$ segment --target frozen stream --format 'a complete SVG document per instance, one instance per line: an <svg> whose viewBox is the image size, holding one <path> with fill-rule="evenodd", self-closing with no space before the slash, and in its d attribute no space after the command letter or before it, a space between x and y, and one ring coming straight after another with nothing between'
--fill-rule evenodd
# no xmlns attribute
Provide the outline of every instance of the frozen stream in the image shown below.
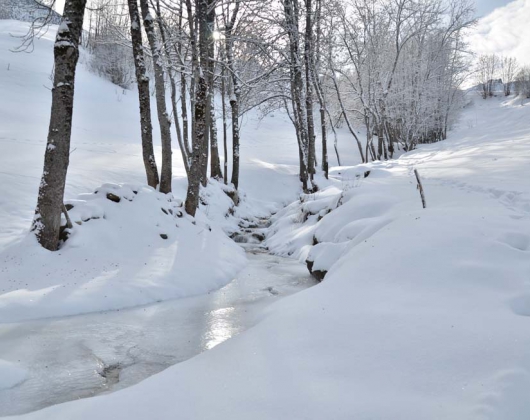
<svg viewBox="0 0 530 420"><path fill-rule="evenodd" d="M174 364L181 362L209 349L252 326L258 321L263 308L282 297L295 293L314 284L305 267L296 261L270 255L252 247L247 254L249 263L236 279L221 289L206 295L170 301L131 309L11 324L0 324L0 359L18 363L29 371L27 379L13 388L0 390L0 416L24 413L62 402L117 390L134 384Z"/></svg>

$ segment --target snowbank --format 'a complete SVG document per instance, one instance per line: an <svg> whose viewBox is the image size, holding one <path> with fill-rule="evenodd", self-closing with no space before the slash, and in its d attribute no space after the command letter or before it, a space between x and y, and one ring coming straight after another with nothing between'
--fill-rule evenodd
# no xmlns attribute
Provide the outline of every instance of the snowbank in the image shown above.
<svg viewBox="0 0 530 420"><path fill-rule="evenodd" d="M3 279L0 298L0 322L12 322L27 319L66 315L136 306L163 300L204 293L222 286L229 282L246 261L243 251L214 224L207 223L205 214L194 220L185 214L181 201L169 195L162 194L147 186L104 184L93 193L80 195L74 200L65 201L74 227L60 251L53 253L42 249L36 242L34 235L30 234L0 253ZM220 189L212 182L207 190Z"/></svg>

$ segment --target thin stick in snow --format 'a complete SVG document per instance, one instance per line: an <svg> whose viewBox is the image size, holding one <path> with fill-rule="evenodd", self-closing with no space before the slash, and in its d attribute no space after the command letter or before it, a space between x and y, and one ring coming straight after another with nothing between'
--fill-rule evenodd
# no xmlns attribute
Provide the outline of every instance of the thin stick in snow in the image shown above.
<svg viewBox="0 0 530 420"><path fill-rule="evenodd" d="M422 204L424 209L426 208L426 203L423 186L422 185L419 173L418 173L417 169L414 169L414 173L417 181L417 187L420 192Z"/></svg>
<svg viewBox="0 0 530 420"><path fill-rule="evenodd" d="M73 228L73 224L72 223L65 205L63 203L62 208L62 212L64 213L66 220L68 229L72 229Z"/></svg>

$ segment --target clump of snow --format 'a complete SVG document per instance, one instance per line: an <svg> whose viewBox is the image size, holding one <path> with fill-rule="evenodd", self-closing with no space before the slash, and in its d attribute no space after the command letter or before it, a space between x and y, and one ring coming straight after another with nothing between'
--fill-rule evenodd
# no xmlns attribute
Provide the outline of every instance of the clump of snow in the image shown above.
<svg viewBox="0 0 530 420"><path fill-rule="evenodd" d="M104 184L93 193L81 194L75 199L65 201L73 226L66 241L58 252L52 253L41 249L32 233L0 253L3 281L0 287L0 323L36 318L67 315L135 306L168 299L204 293L228 283L245 263L243 250L231 241L220 228L202 218L192 219L183 210L182 201L143 185L121 184Z"/></svg>
<svg viewBox="0 0 530 420"><path fill-rule="evenodd" d="M13 387L21 383L27 378L28 372L17 364L0 359L0 390L4 389L8 389Z"/></svg>

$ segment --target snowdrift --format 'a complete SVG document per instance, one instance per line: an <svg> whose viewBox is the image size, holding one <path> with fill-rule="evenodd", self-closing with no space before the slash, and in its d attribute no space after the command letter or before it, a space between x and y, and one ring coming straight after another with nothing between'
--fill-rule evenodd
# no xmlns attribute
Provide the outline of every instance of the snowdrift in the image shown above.
<svg viewBox="0 0 530 420"><path fill-rule="evenodd" d="M10 322L36 318L67 315L136 306L163 300L204 293L227 284L246 262L243 250L231 241L221 229L207 222L204 215L193 219L185 214L181 201L169 195L162 194L147 186L105 184L92 193L79 195L77 199L65 201L74 229L64 231L68 238L59 251L54 253L41 249L31 233L0 254L2 265L2 293L0 297L0 322ZM217 188L211 183L209 189Z"/></svg>

